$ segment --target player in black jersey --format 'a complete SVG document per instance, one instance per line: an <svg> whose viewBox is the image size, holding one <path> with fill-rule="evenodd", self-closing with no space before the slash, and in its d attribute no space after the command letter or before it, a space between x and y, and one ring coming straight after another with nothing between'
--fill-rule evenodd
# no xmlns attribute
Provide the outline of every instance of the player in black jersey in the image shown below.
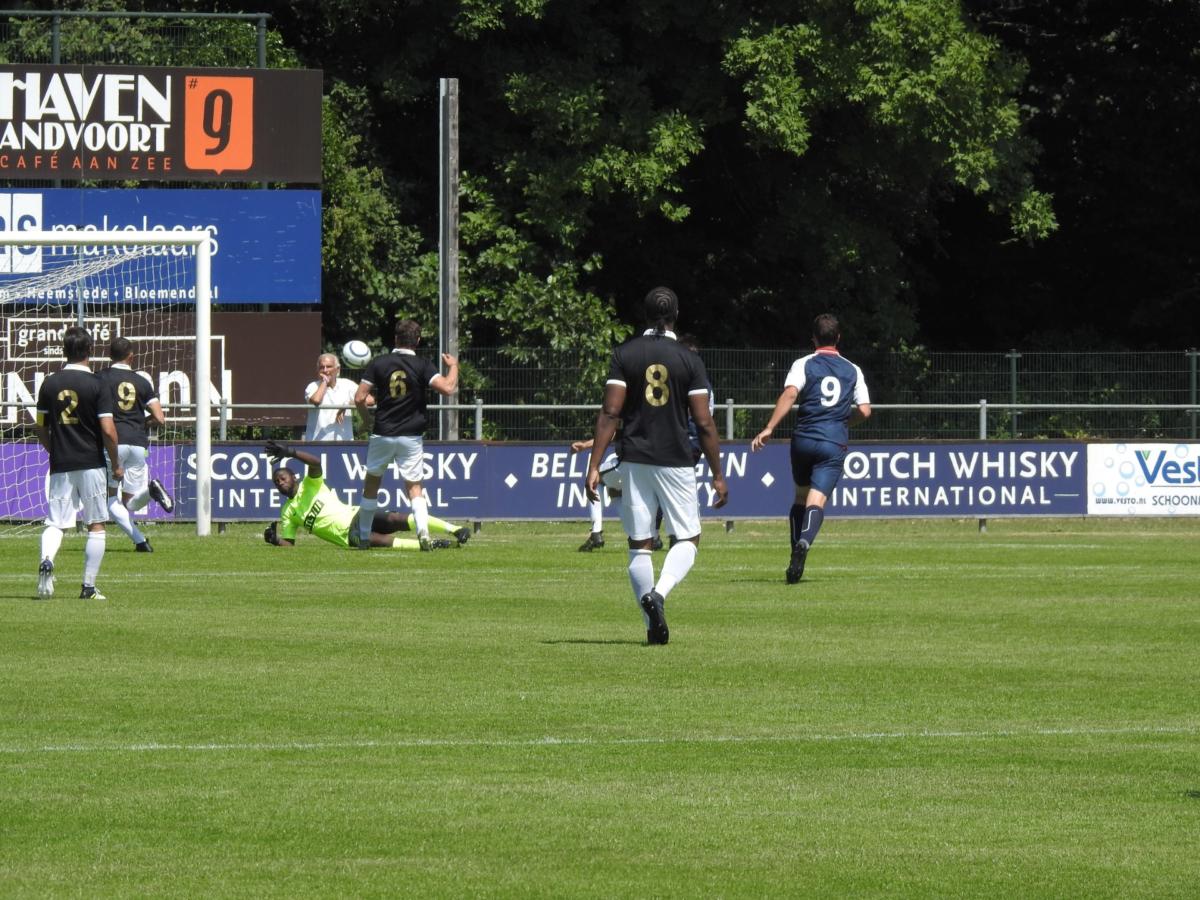
<svg viewBox="0 0 1200 900"><path fill-rule="evenodd" d="M152 498L169 513L174 503L159 480L148 478L147 458L149 442L148 426L161 427L166 420L155 389L145 377L133 370L133 343L125 337L117 337L110 345L111 366L101 372L100 376L111 393L113 401L113 420L118 434L118 456L125 475L120 482L111 484L114 494L109 503L110 518L129 536L138 552L153 552L150 542L132 520L131 513L144 508Z"/></svg>
<svg viewBox="0 0 1200 900"><path fill-rule="evenodd" d="M629 555L628 571L635 598L644 613L649 644L667 644L669 633L663 608L667 595L682 580L695 562L701 531L695 469L688 432L689 415L694 422L700 447L711 469L716 509L725 505L729 492L720 468L718 435L709 409L707 374L698 354L678 343L673 329L678 313L678 299L671 289L658 286L645 297L644 310L649 329L615 349L601 412L597 418L586 481L588 499L597 500L601 477L599 468L620 421L622 425L620 454L625 483L620 516L628 537ZM651 557L655 512L661 507L667 530L677 538L656 581Z"/></svg>
<svg viewBox="0 0 1200 900"><path fill-rule="evenodd" d="M88 366L93 344L89 331L73 325L64 330L63 344L66 366L45 378L38 392L36 432L49 457L48 514L42 540L37 594L44 598L54 595L54 560L62 542L64 531L75 524L77 508L82 507L82 516L88 530L84 553L84 574L80 599L106 599L95 587L105 549L107 510L107 478L105 452L112 463L112 476L118 480L124 475L119 459L111 393Z"/></svg>
<svg viewBox="0 0 1200 900"><path fill-rule="evenodd" d="M355 404L364 418L369 410L368 397L375 391L374 424L368 444L366 467L358 523L361 548L369 548L371 527L378 505L378 492L383 473L392 462L398 462L412 510L421 549L431 549L427 502L423 492L424 462L423 437L428 421L427 406L431 391L446 396L454 395L458 380L458 360L449 354L442 354L442 360L449 368L444 377L432 362L415 354L421 335L419 323L407 319L396 326L394 350L372 360L364 372L355 396Z"/></svg>

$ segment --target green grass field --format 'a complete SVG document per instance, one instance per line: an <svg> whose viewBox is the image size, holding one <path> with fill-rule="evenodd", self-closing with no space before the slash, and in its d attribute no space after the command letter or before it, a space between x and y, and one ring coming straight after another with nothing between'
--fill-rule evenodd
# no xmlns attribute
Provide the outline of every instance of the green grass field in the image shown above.
<svg viewBox="0 0 1200 900"><path fill-rule="evenodd" d="M464 549L428 554L339 551L310 538L291 551L268 547L248 524L201 541L180 527L153 528L154 556L138 555L114 528L100 581L107 603L77 600L83 537L69 534L58 559L58 594L34 601L38 531L0 537L0 896L818 896L1195 897L1200 884L1199 521L997 520L981 535L973 522L827 521L801 586L784 585L786 523L739 523L731 534L710 526L693 573L668 599L671 645L650 648L627 582L619 524L609 523L607 549L577 554L586 524L488 524Z"/></svg>

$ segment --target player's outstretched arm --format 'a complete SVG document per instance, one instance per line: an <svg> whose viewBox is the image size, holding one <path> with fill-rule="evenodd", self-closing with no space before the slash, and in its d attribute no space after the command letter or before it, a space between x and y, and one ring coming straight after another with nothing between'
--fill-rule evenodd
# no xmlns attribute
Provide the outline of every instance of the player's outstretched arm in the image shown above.
<svg viewBox="0 0 1200 900"><path fill-rule="evenodd" d="M766 426L752 440L751 447L752 451L761 450L765 445L766 441L770 439L775 429L791 410L795 403L799 392L794 386L788 386L782 391Z"/></svg>
<svg viewBox="0 0 1200 900"><path fill-rule="evenodd" d="M322 474L321 462L317 457L305 451L292 448L274 441L268 441L263 447L269 456L280 459L295 458L307 466L309 476L318 476Z"/></svg>

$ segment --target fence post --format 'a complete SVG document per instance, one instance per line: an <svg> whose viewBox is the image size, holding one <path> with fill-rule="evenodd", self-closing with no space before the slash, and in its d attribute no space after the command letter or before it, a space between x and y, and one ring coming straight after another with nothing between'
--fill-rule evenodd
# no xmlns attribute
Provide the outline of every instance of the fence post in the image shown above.
<svg viewBox="0 0 1200 900"><path fill-rule="evenodd" d="M735 422L734 407L734 398L727 398L726 403L726 440L732 441L734 437Z"/></svg>
<svg viewBox="0 0 1200 900"><path fill-rule="evenodd" d="M1006 358L1010 360L1010 402L1015 405L1018 401L1018 373L1017 360L1021 358L1021 354L1015 348L1006 353ZM1019 413L1015 408L1011 410L1012 436L1014 439L1018 437L1018 421Z"/></svg>
<svg viewBox="0 0 1200 900"><path fill-rule="evenodd" d="M1189 358L1189 403L1195 408L1200 401L1198 394L1198 378L1197 359L1200 353L1196 348L1189 348L1186 353ZM1197 439L1197 410L1194 408L1189 410L1190 426L1189 433L1192 440Z"/></svg>
<svg viewBox="0 0 1200 900"><path fill-rule="evenodd" d="M474 428L474 439L480 442L483 438L483 399L478 397L474 401L475 405Z"/></svg>
<svg viewBox="0 0 1200 900"><path fill-rule="evenodd" d="M987 440L988 425L987 420L987 399L982 397L979 401L980 408L979 417L979 438L982 442ZM978 529L980 533L986 533L987 529L987 520L981 517L978 521Z"/></svg>
<svg viewBox="0 0 1200 900"><path fill-rule="evenodd" d="M227 426L229 415L229 402L227 397L222 397L220 403L219 410L218 433L219 440L224 441L227 439ZM227 529L227 523L223 521L218 523L217 528L218 534L224 534Z"/></svg>

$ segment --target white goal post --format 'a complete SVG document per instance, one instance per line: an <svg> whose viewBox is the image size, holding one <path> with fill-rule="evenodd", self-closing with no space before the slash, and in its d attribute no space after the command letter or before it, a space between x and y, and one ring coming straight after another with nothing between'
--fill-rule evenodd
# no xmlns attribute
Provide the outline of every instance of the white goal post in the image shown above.
<svg viewBox="0 0 1200 900"><path fill-rule="evenodd" d="M130 337L164 343L176 338L194 338L194 360L190 404L194 409L196 534L211 535L211 232L205 229L188 231L0 231L0 319L6 379L2 413L6 424L13 424L13 439L27 441L32 434L28 385L33 381L32 397L45 375L63 365L60 347L54 347L55 323L84 325L94 330L104 327L118 336L129 322L142 323L145 334ZM154 330L170 331L170 313L182 309L195 318L193 335L153 334ZM50 323L50 327L16 327L19 322ZM19 405L9 394L14 392L23 394ZM97 341L96 358L105 349ZM164 408L169 406L169 397L161 397ZM7 482L13 475L6 471L1 474ZM24 418L17 406L26 406Z"/></svg>

